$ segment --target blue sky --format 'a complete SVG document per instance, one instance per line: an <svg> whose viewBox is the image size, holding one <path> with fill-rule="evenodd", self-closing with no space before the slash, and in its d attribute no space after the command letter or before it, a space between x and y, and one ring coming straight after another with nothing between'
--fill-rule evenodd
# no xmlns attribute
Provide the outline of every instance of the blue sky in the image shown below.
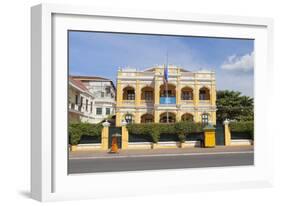
<svg viewBox="0 0 281 206"><path fill-rule="evenodd" d="M253 83L254 63L253 59L254 55L254 40L240 39L214 38L183 36L150 35L88 32L71 31L69 34L69 71L71 75L90 75L106 77L115 82L118 68L131 67L141 70L153 66L166 63L166 56L168 50L168 63L171 64L181 66L188 70L193 71L204 69L216 71L217 89L221 90L226 89L238 91L245 95L253 96Z"/></svg>

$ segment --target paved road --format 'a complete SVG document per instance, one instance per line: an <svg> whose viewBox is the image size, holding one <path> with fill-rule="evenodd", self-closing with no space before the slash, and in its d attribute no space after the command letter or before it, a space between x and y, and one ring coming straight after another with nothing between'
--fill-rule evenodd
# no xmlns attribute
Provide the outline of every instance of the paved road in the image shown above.
<svg viewBox="0 0 281 206"><path fill-rule="evenodd" d="M74 158L69 160L69 174L82 173L107 172L128 171L146 170L165 169L193 168L212 167L229 166L233 166L254 165L254 155L253 151L240 151L242 152L222 153L205 153L193 154L169 155L163 156L159 155L141 156L142 155L134 156L123 156L91 158Z"/></svg>

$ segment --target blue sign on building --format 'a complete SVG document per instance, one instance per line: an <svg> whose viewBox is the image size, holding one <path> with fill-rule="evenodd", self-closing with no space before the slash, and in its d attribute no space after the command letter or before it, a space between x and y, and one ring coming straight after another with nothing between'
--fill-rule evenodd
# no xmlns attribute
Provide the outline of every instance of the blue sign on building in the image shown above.
<svg viewBox="0 0 281 206"><path fill-rule="evenodd" d="M176 104L176 98L174 97L160 97L160 104Z"/></svg>

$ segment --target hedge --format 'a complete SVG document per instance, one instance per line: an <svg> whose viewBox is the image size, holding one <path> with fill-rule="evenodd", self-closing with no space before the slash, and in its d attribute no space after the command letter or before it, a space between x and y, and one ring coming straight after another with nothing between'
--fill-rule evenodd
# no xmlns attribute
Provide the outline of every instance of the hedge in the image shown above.
<svg viewBox="0 0 281 206"><path fill-rule="evenodd" d="M155 123L150 123L132 124L128 124L127 126L129 133L139 135L147 135L151 137L151 141L155 143L159 141L161 133L162 134L176 134L178 138L181 142L185 141L185 138L187 134L192 133L198 133L203 131L202 124L200 123L196 123L189 121L181 121L183 122L178 122L173 124Z"/></svg>
<svg viewBox="0 0 281 206"><path fill-rule="evenodd" d="M233 132L247 133L251 138L254 138L254 122L252 121L240 121L238 122L230 122L229 127L230 127L230 131Z"/></svg>
<svg viewBox="0 0 281 206"><path fill-rule="evenodd" d="M98 124L82 123L73 123L69 125L69 138L70 142L68 142L72 145L76 145L79 144L80 140L83 135L88 136L90 136L94 138L100 138L101 136L102 126L103 128L102 124Z"/></svg>

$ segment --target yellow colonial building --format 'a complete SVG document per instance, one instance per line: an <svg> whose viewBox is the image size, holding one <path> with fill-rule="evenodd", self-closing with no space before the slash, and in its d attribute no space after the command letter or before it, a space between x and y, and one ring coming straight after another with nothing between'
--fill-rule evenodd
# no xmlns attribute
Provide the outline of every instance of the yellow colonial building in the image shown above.
<svg viewBox="0 0 281 206"><path fill-rule="evenodd" d="M214 72L202 70L194 72L195 71L189 71L179 67L171 65L168 66L168 83L164 84L164 65L148 68L143 71L127 68L118 70L117 81L116 110L116 126L121 126L125 119L127 123L147 123L151 122L160 123L170 123L183 120L191 120L197 122L216 124L216 81Z"/></svg>

